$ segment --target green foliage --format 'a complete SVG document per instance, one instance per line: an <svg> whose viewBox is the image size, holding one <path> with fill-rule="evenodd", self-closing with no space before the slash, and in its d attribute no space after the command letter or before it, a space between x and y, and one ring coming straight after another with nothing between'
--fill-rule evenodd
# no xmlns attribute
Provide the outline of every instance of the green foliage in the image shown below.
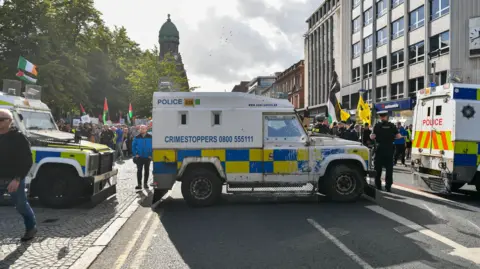
<svg viewBox="0 0 480 269"><path fill-rule="evenodd" d="M81 103L89 114L95 117L102 113L104 97L107 98L112 119L116 119L116 113L120 110L124 116L128 111L128 103L132 102L134 114L151 115L152 93L158 89L158 79L163 76L169 76L180 85L182 90L188 90L188 83L185 76L175 69L176 63L170 55L167 60L160 63L158 57L158 49L142 51L137 43L130 39L125 28L108 29L102 20L100 12L94 8L93 0L6 0L0 7L0 79L15 79L18 57L22 56L37 65L39 73L37 84L43 87L42 99L49 105L56 117L64 116L68 113L79 114L79 104Z"/></svg>

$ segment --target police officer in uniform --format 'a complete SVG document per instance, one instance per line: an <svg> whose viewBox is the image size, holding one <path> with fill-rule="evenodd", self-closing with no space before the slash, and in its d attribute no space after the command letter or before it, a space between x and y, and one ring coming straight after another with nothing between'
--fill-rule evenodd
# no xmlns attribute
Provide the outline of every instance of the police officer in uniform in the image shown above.
<svg viewBox="0 0 480 269"><path fill-rule="evenodd" d="M391 192L391 186L393 183L393 163L392 161L394 153L394 148L393 143L396 138L401 138L401 136L398 131L398 130L394 124L388 121L388 111L378 111L377 113L380 118L380 122L376 123L373 129L373 133L370 135L370 139L375 140L376 145L375 160L375 171L376 169L375 184L377 189L381 190L381 180L382 168L385 167L386 171L386 183L385 188L387 192Z"/></svg>
<svg viewBox="0 0 480 269"><path fill-rule="evenodd" d="M325 122L325 117L320 115L316 115L315 117L316 123L312 131L315 133L326 134L328 134L330 130L329 129L327 125L325 125L324 120Z"/></svg>

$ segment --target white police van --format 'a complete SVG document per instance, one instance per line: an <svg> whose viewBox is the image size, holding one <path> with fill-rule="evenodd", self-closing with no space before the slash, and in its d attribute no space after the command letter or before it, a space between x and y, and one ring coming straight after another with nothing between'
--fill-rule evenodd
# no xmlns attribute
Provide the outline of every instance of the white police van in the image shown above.
<svg viewBox="0 0 480 269"><path fill-rule="evenodd" d="M447 194L456 191L465 185L475 185L477 190L480 191L480 122L478 115L480 108L480 84L455 84L449 83L442 86L423 89L417 92L417 103L414 111L412 153L413 183L420 188L431 192Z"/></svg>
<svg viewBox="0 0 480 269"><path fill-rule="evenodd" d="M116 189L118 169L114 168L113 155L114 151L104 145L88 142L73 134L59 131L48 106L40 100L42 91L30 89L25 94L29 98L21 97L18 89L10 89L11 91L0 92L0 107L11 111L14 118L13 124L25 135L31 144L32 157L33 165L25 179L29 198L38 197L43 205L53 208L66 208L74 206L84 201L96 203L116 193Z"/></svg>
<svg viewBox="0 0 480 269"><path fill-rule="evenodd" d="M336 201L354 201L363 193L367 176L375 174L369 170L369 150L359 143L328 136L309 136L304 129L293 107L287 100L275 99L243 93L163 92L155 92L153 100L153 150L154 204L178 181L182 183L182 193L185 200L192 206L207 206L215 203L222 193L222 188L225 184L227 193L240 194L271 194L286 193L294 195L315 195L319 192Z"/></svg>

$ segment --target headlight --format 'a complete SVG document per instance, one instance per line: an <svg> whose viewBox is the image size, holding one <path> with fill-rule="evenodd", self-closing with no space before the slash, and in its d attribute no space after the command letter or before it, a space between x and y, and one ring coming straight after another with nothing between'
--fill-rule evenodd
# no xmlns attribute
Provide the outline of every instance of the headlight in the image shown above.
<svg viewBox="0 0 480 269"><path fill-rule="evenodd" d="M93 171L98 170L99 165L100 155L98 154L91 154L90 156L89 154L88 171Z"/></svg>

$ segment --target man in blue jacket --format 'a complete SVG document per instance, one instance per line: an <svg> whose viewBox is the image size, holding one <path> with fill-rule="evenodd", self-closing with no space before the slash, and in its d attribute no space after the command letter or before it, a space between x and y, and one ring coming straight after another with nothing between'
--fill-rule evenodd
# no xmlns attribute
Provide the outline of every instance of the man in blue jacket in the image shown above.
<svg viewBox="0 0 480 269"><path fill-rule="evenodd" d="M150 164L152 160L152 136L147 133L147 126L143 125L140 128L140 134L135 137L133 141L132 148L132 153L134 157L134 160L137 165L137 180L138 184L135 189L141 189L142 177L142 170L144 170L144 188L148 190L148 183Z"/></svg>

